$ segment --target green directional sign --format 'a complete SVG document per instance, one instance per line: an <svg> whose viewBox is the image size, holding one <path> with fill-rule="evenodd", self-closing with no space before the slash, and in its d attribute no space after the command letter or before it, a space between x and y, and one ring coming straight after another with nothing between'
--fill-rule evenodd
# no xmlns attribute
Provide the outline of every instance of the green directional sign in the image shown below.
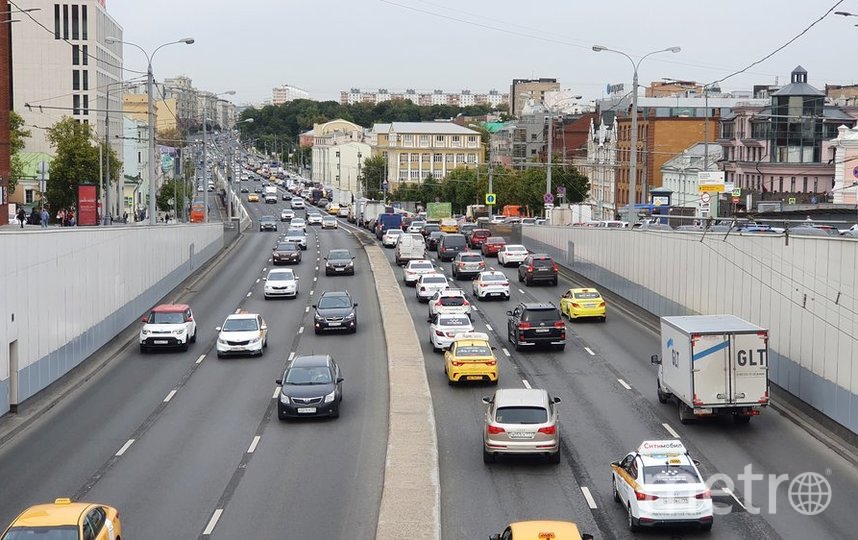
<svg viewBox="0 0 858 540"><path fill-rule="evenodd" d="M487 193L485 196L485 204L488 205L495 205L496 203L496 194L494 193Z"/></svg>

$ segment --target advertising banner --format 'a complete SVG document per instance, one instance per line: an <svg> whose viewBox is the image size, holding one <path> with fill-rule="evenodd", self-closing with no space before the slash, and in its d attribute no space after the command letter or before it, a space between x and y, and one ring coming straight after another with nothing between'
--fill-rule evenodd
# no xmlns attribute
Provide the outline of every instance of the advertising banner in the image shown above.
<svg viewBox="0 0 858 540"><path fill-rule="evenodd" d="M97 210L97 187L93 184L81 184L78 186L77 221L77 225L82 226L92 226L97 225L98 221Z"/></svg>

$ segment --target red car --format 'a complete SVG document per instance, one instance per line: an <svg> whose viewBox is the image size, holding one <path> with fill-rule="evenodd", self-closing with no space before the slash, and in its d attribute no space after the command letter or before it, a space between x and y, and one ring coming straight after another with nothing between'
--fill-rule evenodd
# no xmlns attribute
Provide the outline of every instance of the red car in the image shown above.
<svg viewBox="0 0 858 540"><path fill-rule="evenodd" d="M505 239L502 237L496 236L486 238L482 245L481 249L483 256L497 256L498 252L506 245Z"/></svg>
<svg viewBox="0 0 858 540"><path fill-rule="evenodd" d="M488 229L474 229L469 237L469 243L471 248L479 248L484 242L487 238L491 236L491 231Z"/></svg>

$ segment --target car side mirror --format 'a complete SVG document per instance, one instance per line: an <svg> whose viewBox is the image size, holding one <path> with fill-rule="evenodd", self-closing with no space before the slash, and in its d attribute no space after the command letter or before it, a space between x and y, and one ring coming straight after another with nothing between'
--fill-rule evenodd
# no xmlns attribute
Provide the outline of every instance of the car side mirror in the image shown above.
<svg viewBox="0 0 858 540"><path fill-rule="evenodd" d="M492 398L488 397L483 397L482 400L483 403L487 405L491 404L492 402Z"/></svg>
<svg viewBox="0 0 858 540"><path fill-rule="evenodd" d="M497 347L493 346L490 347L492 351L496 351L497 349Z"/></svg>
<svg viewBox="0 0 858 540"><path fill-rule="evenodd" d="M513 312L508 310L507 312L506 310L506 315L511 316L513 316Z"/></svg>
<svg viewBox="0 0 858 540"><path fill-rule="evenodd" d="M145 316L141 318L141 322L145 324L146 323L148 322L148 317Z"/></svg>
<svg viewBox="0 0 858 540"><path fill-rule="evenodd" d="M553 401L555 404L559 404L561 402L561 398L559 397L555 397L554 396Z"/></svg>
<svg viewBox="0 0 858 540"><path fill-rule="evenodd" d="M261 324L261 330L267 330L267 325L263 324L262 326Z"/></svg>
<svg viewBox="0 0 858 540"><path fill-rule="evenodd" d="M222 328L223 327L218 326L214 329L216 329L216 331L220 332Z"/></svg>
<svg viewBox="0 0 858 540"><path fill-rule="evenodd" d="M326 261L329 259L326 257L322 258Z"/></svg>
<svg viewBox="0 0 858 540"><path fill-rule="evenodd" d="M615 461L612 461L610 464L610 465L615 466L619 466L620 462L619 460Z"/></svg>
<svg viewBox="0 0 858 540"><path fill-rule="evenodd" d="M342 377L338 377L336 380L337 383L340 383L344 381L344 378Z"/></svg>
<svg viewBox="0 0 858 540"><path fill-rule="evenodd" d="M316 304L312 304L312 305L311 307L315 309L317 308L317 305Z"/></svg>
<svg viewBox="0 0 858 540"><path fill-rule="evenodd" d="M356 301L353 305L353 307L356 307L354 308L358 307L358 303Z"/></svg>
<svg viewBox="0 0 858 540"><path fill-rule="evenodd" d="M651 356L651 360L650 358L652 364L659 365L661 364L661 361L658 355L656 354L655 354Z"/></svg>
<svg viewBox="0 0 858 540"><path fill-rule="evenodd" d="M354 260L356 258L353 256L352 255L351 260Z"/></svg>
<svg viewBox="0 0 858 540"><path fill-rule="evenodd" d="M279 385L282 385L282 379L275 379L275 383Z"/></svg>
<svg viewBox="0 0 858 540"><path fill-rule="evenodd" d="M583 540L594 540L594 536L592 534L586 533L582 533L581 537L582 539Z"/></svg>
<svg viewBox="0 0 858 540"><path fill-rule="evenodd" d="M693 464L696 466L700 466L700 461L696 459L692 459Z"/></svg>

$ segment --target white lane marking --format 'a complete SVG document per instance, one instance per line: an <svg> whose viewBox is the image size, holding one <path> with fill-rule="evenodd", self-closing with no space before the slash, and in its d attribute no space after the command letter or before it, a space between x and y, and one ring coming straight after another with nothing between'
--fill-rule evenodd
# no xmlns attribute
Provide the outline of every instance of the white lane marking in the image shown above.
<svg viewBox="0 0 858 540"><path fill-rule="evenodd" d="M234 313L237 314L241 311L241 308L240 307L236 309Z"/></svg>
<svg viewBox="0 0 858 540"><path fill-rule="evenodd" d="M317 265L315 268L315 271L318 271L319 269L319 268Z"/></svg>
<svg viewBox="0 0 858 540"><path fill-rule="evenodd" d="M530 389L532 388L530 384L526 379L522 379L522 382L525 387L525 388Z"/></svg>
<svg viewBox="0 0 858 540"><path fill-rule="evenodd" d="M748 510L745 506L738 498L731 489L730 489L726 487L721 488L721 489L730 495L743 509Z"/></svg>
<svg viewBox="0 0 858 540"><path fill-rule="evenodd" d="M301 326L298 331L298 334L302 334L304 330L304 326Z"/></svg>
<svg viewBox="0 0 858 540"><path fill-rule="evenodd" d="M167 395L162 402L166 403L170 402L172 398L176 395L177 391L178 390L172 389Z"/></svg>
<svg viewBox="0 0 858 540"><path fill-rule="evenodd" d="M486 323L486 327L489 331L493 331L493 330L491 326L492 325L487 324Z"/></svg>
<svg viewBox="0 0 858 540"><path fill-rule="evenodd" d="M296 353L293 351L291 351L289 356L287 360L291 362L295 356Z"/></svg>
<svg viewBox="0 0 858 540"><path fill-rule="evenodd" d="M249 297L252 295L252 291L249 291L246 296Z"/></svg>
<svg viewBox="0 0 858 540"><path fill-rule="evenodd" d="M680 438L680 436L669 424L665 423L661 424L672 436L676 438Z"/></svg>
<svg viewBox="0 0 858 540"><path fill-rule="evenodd" d="M318 278L319 277L314 277L314 283L317 282Z"/></svg>
<svg viewBox="0 0 858 540"><path fill-rule="evenodd" d="M272 399L277 399L281 390L281 388L280 386L276 386L275 389Z"/></svg>
<svg viewBox="0 0 858 540"><path fill-rule="evenodd" d="M135 441L135 439L129 439L115 454L115 456L122 456L131 446Z"/></svg>
<svg viewBox="0 0 858 540"><path fill-rule="evenodd" d="M588 347L584 347L585 350L589 355L594 356L595 356L595 353Z"/></svg>
<svg viewBox="0 0 858 540"><path fill-rule="evenodd" d="M472 307L473 311L479 311L476 305L473 305Z"/></svg>
<svg viewBox="0 0 858 540"><path fill-rule="evenodd" d="M314 293L314 290L311 290L309 294L310 294L311 297Z"/></svg>
<svg viewBox="0 0 858 540"><path fill-rule="evenodd" d="M267 267L263 267L263 271L264 273L267 269Z"/></svg>
<svg viewBox="0 0 858 540"><path fill-rule="evenodd" d="M214 512L210 520L207 525L202 534L207 536L212 534L223 512L223 508L217 508Z"/></svg>
<svg viewBox="0 0 858 540"><path fill-rule="evenodd" d="M268 263L272 262L272 260L270 257L267 262L270 262Z"/></svg>
<svg viewBox="0 0 858 540"><path fill-rule="evenodd" d="M309 306L306 306L305 309L305 313L308 313L309 311Z"/></svg>
<svg viewBox="0 0 858 540"><path fill-rule="evenodd" d="M502 349L503 353L508 357L510 357L510 353L505 347L503 348Z"/></svg>
<svg viewBox="0 0 858 540"><path fill-rule="evenodd" d="M256 283L259 283L261 280L261 278L258 278L256 281Z"/></svg>
<svg viewBox="0 0 858 540"><path fill-rule="evenodd" d="M525 291L520 288L518 290L521 294L525 294Z"/></svg>
<svg viewBox="0 0 858 540"><path fill-rule="evenodd" d="M206 355L204 354L203 354L199 356L195 363L198 364L200 364L204 359Z"/></svg>
<svg viewBox="0 0 858 540"><path fill-rule="evenodd" d="M317 262L321 261L320 260L320 257L317 257Z"/></svg>
<svg viewBox="0 0 858 540"><path fill-rule="evenodd" d="M617 379L618 381L625 389L630 390L631 390L631 386L622 379Z"/></svg>
<svg viewBox="0 0 858 540"><path fill-rule="evenodd" d="M254 453L257 446L261 438L262 437L258 435L253 437L253 439L246 453L250 454Z"/></svg>
<svg viewBox="0 0 858 540"><path fill-rule="evenodd" d="M590 509L597 509L597 505L588 487L582 486L581 490L588 505Z"/></svg>

